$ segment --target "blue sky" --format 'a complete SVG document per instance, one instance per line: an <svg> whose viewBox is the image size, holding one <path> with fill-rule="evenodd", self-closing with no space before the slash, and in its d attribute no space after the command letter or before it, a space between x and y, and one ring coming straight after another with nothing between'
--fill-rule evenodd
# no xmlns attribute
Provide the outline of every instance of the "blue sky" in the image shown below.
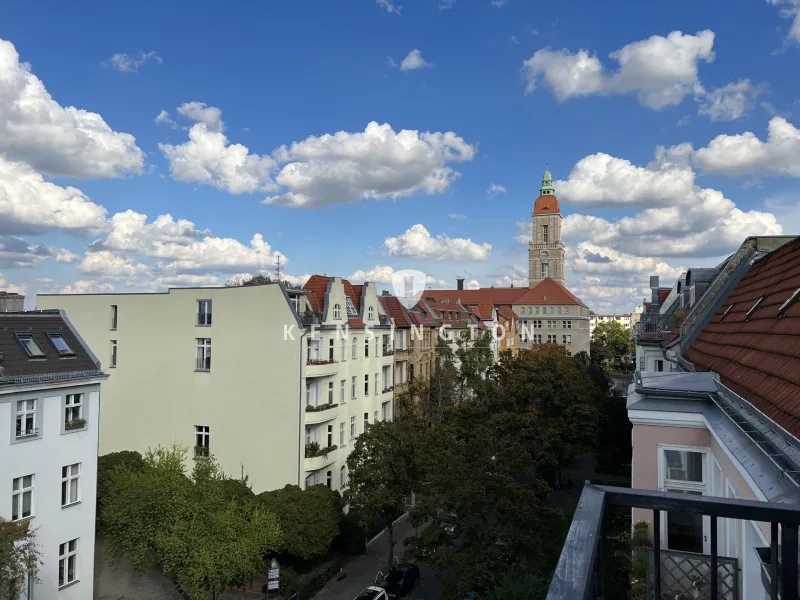
<svg viewBox="0 0 800 600"><path fill-rule="evenodd" d="M393 269L416 268L431 274L431 285L454 285L456 275L482 286L525 283L527 254L524 237L547 158L565 219L568 285L596 310L629 310L642 297L650 274L659 273L670 284L685 267L713 264L749 235L800 232L797 179L800 175L800 25L798 0L648 3L634 2L549 4L499 0L295 1L230 6L224 3L82 3L79 10L58 3L8 5L0 27L0 197L0 288L22 291L32 298L37 291L160 291L171 285L217 285L235 274L272 270L278 252L291 279L318 272L385 282Z"/></svg>

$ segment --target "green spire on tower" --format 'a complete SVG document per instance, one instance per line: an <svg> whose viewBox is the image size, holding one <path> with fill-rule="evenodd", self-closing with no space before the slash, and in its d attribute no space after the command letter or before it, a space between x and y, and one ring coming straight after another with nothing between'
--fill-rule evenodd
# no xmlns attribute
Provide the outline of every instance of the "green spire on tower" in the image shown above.
<svg viewBox="0 0 800 600"><path fill-rule="evenodd" d="M542 186L540 189L540 195L554 195L554 189L552 177L549 171L549 159L547 159L546 165L546 169L543 176L542 182Z"/></svg>

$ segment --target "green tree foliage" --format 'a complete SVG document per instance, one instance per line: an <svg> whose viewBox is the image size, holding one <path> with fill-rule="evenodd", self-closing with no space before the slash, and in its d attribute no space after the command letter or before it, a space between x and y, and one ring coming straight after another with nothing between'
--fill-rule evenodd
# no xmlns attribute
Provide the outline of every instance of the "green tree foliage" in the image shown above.
<svg viewBox="0 0 800 600"><path fill-rule="evenodd" d="M486 376L489 369L494 363L494 357L492 349L492 334L488 331L473 335L471 331L465 329L457 340L457 347L454 353L456 358L459 362L458 378L461 389L461 400L468 400L473 393L480 397L486 393Z"/></svg>
<svg viewBox="0 0 800 600"><path fill-rule="evenodd" d="M592 335L590 343L590 353L593 360L599 362L612 360L618 356L624 356L632 354L635 348L631 333L618 321L606 321L598 323Z"/></svg>
<svg viewBox="0 0 800 600"><path fill-rule="evenodd" d="M35 531L30 529L28 521L18 522L9 522L0 518L0 598L17 599L23 589L26 577L31 576L38 582L37 574L42 564L40 552L35 542L34 535Z"/></svg>
<svg viewBox="0 0 800 600"><path fill-rule="evenodd" d="M144 468L145 463L140 453L133 451L122 451L111 453L98 457L97 470L97 514L98 528L101 532L104 526L102 520L103 508L110 497L118 493L114 485L114 476L117 471L122 470L133 472L141 472Z"/></svg>
<svg viewBox="0 0 800 600"><path fill-rule="evenodd" d="M294 557L305 560L326 554L339 532L339 522L342 516L342 501L339 494L323 485L313 486L305 490L293 485L286 485L284 488L259 494L257 500L264 510L276 515L281 526L282 538L280 550Z"/></svg>
<svg viewBox="0 0 800 600"><path fill-rule="evenodd" d="M301 289L301 286L291 283L287 280L280 280L276 277L265 274L261 274L253 276L245 277L240 275L234 276L229 279L225 282L225 287L251 286L258 285L262 285L281 282L285 288L296 289Z"/></svg>
<svg viewBox="0 0 800 600"><path fill-rule="evenodd" d="M114 557L129 556L139 572L155 561L194 599L219 598L226 589L243 586L263 570L263 554L277 550L280 545L280 531L276 517L262 509L253 499L240 503L232 499L224 476L213 459L196 461L190 478L184 472L186 448L174 446L149 451L144 458L144 467L141 471L119 468L112 474L112 486L119 492L107 498L102 515L110 551Z"/></svg>
<svg viewBox="0 0 800 600"><path fill-rule="evenodd" d="M677 308L670 319L669 326L670 329L674 329L682 324L685 318L689 311L683 308Z"/></svg>
<svg viewBox="0 0 800 600"><path fill-rule="evenodd" d="M414 415L408 415L393 421L385 421L376 423L358 437L353 450L347 459L349 485L344 496L351 508L357 510L365 527L386 517L393 517L402 513L416 483L420 481L417 465L418 461L417 452L418 448L417 433L422 429ZM389 551L389 568L394 547L393 527L390 520L387 528Z"/></svg>
<svg viewBox="0 0 800 600"><path fill-rule="evenodd" d="M491 593L488 600L544 600L549 589L549 579L524 572L515 572L507 575Z"/></svg>

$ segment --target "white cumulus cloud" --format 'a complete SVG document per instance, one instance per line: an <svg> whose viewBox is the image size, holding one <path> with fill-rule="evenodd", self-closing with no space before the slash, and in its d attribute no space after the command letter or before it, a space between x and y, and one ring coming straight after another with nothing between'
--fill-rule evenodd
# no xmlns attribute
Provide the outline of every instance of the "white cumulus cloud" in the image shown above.
<svg viewBox="0 0 800 600"><path fill-rule="evenodd" d="M503 193L507 193L507 189L502 185L491 183L487 191L487 196L493 197Z"/></svg>
<svg viewBox="0 0 800 600"><path fill-rule="evenodd" d="M377 265L373 268L368 270L357 270L350 274L347 279L354 283L373 282L373 283L386 285L392 283L392 276L396 270L392 267L387 265ZM447 287L447 282L427 273L426 278L426 285L429 287Z"/></svg>
<svg viewBox="0 0 800 600"><path fill-rule="evenodd" d="M770 4L780 7L780 14L782 18L790 20L791 22L790 28L787 34L786 41L791 44L800 45L800 0L766 0Z"/></svg>
<svg viewBox="0 0 800 600"><path fill-rule="evenodd" d="M384 245L391 256L406 256L419 259L434 260L485 260L489 258L492 247L489 243L476 243L467 238L451 238L442 234L433 237L422 224L415 224L400 236L385 238Z"/></svg>
<svg viewBox="0 0 800 600"><path fill-rule="evenodd" d="M421 50L417 49L413 49L400 63L400 70L404 72L426 68L430 68L434 66L432 63L425 60L422 55Z"/></svg>
<svg viewBox="0 0 800 600"><path fill-rule="evenodd" d="M112 130L99 114L70 106L62 107L50 95L42 82L32 72L30 65L20 61L15 46L10 42L0 39L0 154L4 154L8 160L19 160L46 174L79 177L113 177L142 171L145 156L136 144L134 136Z"/></svg>
<svg viewBox="0 0 800 600"><path fill-rule="evenodd" d="M103 63L103 65L121 72L130 73L136 73L146 63L151 61L157 64L163 63L163 60L155 50L147 52L140 52L132 55L125 53L121 53L115 54L109 59Z"/></svg>
<svg viewBox="0 0 800 600"><path fill-rule="evenodd" d="M395 14L400 15L401 13L402 6L397 5L393 4L390 0L376 0L376 3L387 12L391 14Z"/></svg>
<svg viewBox="0 0 800 600"><path fill-rule="evenodd" d="M713 121L730 121L738 119L753 108L756 98L765 91L765 86L753 85L747 78L738 82L729 84L707 92L699 83L695 91L695 98L699 105L698 110L699 114L707 116Z"/></svg>

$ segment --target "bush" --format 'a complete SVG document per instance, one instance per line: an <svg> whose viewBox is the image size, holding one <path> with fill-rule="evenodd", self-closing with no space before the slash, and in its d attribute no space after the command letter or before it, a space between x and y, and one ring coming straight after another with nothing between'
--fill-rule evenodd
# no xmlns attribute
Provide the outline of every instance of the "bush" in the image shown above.
<svg viewBox="0 0 800 600"><path fill-rule="evenodd" d="M115 472L122 469L134 472L140 472L144 470L144 461L142 455L135 451L122 451L99 456L97 464L97 514L99 519L101 510L110 494L114 492L113 476Z"/></svg>
<svg viewBox="0 0 800 600"><path fill-rule="evenodd" d="M280 584L283 595L287 597L299 592L301 598L309 598L314 596L318 592L332 579L338 574L341 568L341 564L338 560L334 559L325 563L306 574L299 575L291 567L281 568L280 580Z"/></svg>
<svg viewBox="0 0 800 600"><path fill-rule="evenodd" d="M249 486L246 476L244 480L227 478L221 481L226 499L235 501L238 504L244 504L246 501L255 499L255 494Z"/></svg>
<svg viewBox="0 0 800 600"><path fill-rule="evenodd" d="M342 518L339 524L339 534L333 544L334 548L343 553L353 556L363 554L366 550L366 534L358 519L356 512L352 510Z"/></svg>

